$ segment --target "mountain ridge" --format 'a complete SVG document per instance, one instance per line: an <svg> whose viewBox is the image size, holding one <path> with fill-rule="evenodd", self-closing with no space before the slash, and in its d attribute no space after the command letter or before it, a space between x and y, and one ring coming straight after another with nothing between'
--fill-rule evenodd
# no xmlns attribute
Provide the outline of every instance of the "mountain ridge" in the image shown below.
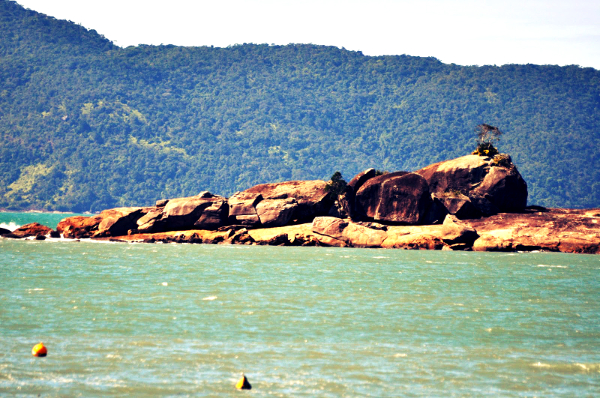
<svg viewBox="0 0 600 398"><path fill-rule="evenodd" d="M404 55L372 57L338 48L306 44L281 46L246 44L225 48L162 46L118 47L93 30L27 10L8 0L0 3L0 155L0 208L20 210L35 208L48 210L95 211L120 205L146 205L160 198L189 196L206 189L224 196L260 183L299 179L327 179L337 169L348 178L367 168L414 171L426 165L470 153L475 145L474 127L483 122L495 125L505 132L498 146L501 151L510 153L530 188L530 203L551 207L600 207L600 165L595 148L599 148L600 72L592 68L527 65L486 66L482 67L447 65L435 59Z"/></svg>

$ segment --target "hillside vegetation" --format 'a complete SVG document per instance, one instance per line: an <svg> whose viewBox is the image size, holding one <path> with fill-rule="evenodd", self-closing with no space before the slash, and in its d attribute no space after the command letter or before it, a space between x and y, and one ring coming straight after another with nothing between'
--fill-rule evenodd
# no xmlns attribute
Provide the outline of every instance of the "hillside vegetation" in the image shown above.
<svg viewBox="0 0 600 398"><path fill-rule="evenodd" d="M510 155L529 186L530 203L555 207L600 207L600 72L592 68L527 65L483 66L446 65L433 58L402 56L372 57L338 48L303 44L280 46L245 44L226 48L161 46L117 47L97 32L25 9L13 1L0 0L0 208L93 211L124 205L151 205L156 199L194 195L203 190L227 196L260 183L299 179L327 179L338 169L347 179L367 168L414 171L429 164L471 153L476 145L475 125L487 122L505 132L496 147Z"/></svg>

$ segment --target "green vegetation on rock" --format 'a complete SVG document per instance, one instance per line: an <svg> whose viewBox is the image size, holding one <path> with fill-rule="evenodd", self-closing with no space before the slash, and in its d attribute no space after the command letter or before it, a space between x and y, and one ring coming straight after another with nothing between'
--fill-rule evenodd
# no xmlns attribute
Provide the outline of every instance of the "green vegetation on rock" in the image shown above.
<svg viewBox="0 0 600 398"><path fill-rule="evenodd" d="M93 211L125 205L151 205L156 199L189 196L205 190L226 196L260 183L302 179L327 179L333 169L350 176L368 168L413 171L432 163L460 156L472 152L472 126L485 122L501 126L506 133L499 151L508 153L528 184L530 203L559 207L600 207L600 133L600 72L592 68L527 65L477 66L446 65L433 58L402 56L368 57L359 52L316 45L289 45L243 44L226 48L161 46L118 47L93 30L26 10L12 1L0 0L0 208Z"/></svg>

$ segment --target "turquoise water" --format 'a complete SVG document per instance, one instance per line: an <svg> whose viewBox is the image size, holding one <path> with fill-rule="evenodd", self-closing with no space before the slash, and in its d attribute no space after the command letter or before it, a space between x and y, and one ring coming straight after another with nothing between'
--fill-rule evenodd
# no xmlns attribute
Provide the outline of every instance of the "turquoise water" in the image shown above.
<svg viewBox="0 0 600 398"><path fill-rule="evenodd" d="M50 228L55 229L60 221L65 218L68 217L82 214L66 213L28 213L24 212L20 213L6 212L0 212L0 228L3 228L13 230L18 227L30 223L37 222Z"/></svg>
<svg viewBox="0 0 600 398"><path fill-rule="evenodd" d="M223 396L245 394L260 396L525 396L598 396L600 392L600 288L599 280L600 256L545 253L490 253L207 245L182 245L0 240L0 395L83 396ZM251 391L239 392L233 387L243 371L254 387ZM45 359L32 357L31 348L42 340L50 351Z"/></svg>

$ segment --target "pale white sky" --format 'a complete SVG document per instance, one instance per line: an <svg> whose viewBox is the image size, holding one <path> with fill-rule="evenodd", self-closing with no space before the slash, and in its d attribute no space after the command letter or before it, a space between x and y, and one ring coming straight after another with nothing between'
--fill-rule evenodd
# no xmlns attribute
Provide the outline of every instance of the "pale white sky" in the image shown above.
<svg viewBox="0 0 600 398"><path fill-rule="evenodd" d="M184 46L212 45L222 47L238 43L265 43L274 44L309 43L342 47L369 55L395 55L432 56L444 62L462 65L545 64L569 65L573 64L600 69L600 0L312 0L72 0L16 0L25 7L61 19L69 20L99 32L121 47L142 44L172 44Z"/></svg>

